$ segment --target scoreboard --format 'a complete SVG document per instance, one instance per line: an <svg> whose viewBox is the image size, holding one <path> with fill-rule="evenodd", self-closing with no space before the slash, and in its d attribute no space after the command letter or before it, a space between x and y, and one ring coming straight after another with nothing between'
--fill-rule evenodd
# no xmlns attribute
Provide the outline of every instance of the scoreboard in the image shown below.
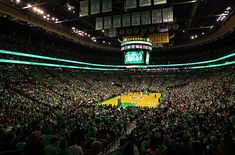
<svg viewBox="0 0 235 155"><path fill-rule="evenodd" d="M122 43L121 46L121 51L124 52L124 64L149 64L150 54L150 53L152 50L152 44L149 40L149 38L146 38L136 37L136 39L134 38L124 38Z"/></svg>
<svg viewBox="0 0 235 155"><path fill-rule="evenodd" d="M124 61L125 64L143 64L144 62L144 52L142 51L128 51L130 52L125 52L124 57L125 58Z"/></svg>

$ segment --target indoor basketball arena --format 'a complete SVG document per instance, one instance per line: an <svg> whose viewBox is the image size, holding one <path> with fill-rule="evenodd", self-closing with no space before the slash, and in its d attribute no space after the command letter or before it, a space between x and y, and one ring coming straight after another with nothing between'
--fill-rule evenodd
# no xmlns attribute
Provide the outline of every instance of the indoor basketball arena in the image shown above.
<svg viewBox="0 0 235 155"><path fill-rule="evenodd" d="M235 150L235 12L235 0L0 0L0 131L0 155L235 155Z"/></svg>

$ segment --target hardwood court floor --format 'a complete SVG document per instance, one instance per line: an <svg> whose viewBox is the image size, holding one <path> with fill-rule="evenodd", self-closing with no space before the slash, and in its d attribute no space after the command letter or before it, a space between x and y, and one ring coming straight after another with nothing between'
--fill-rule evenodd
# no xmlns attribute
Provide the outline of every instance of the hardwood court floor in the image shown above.
<svg viewBox="0 0 235 155"><path fill-rule="evenodd" d="M117 96L107 100L100 103L102 105L108 105L117 106L118 104L118 98L122 99L121 100L122 105L121 106L125 108L125 107L130 106L147 107L152 108L156 108L156 107L161 96L161 93L150 93L146 94L142 93L127 93L129 94L124 94L120 96Z"/></svg>

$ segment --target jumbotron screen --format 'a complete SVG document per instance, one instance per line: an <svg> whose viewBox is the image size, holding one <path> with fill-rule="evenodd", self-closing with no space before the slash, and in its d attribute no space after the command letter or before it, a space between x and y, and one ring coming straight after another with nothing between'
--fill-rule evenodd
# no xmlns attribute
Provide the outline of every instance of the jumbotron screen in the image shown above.
<svg viewBox="0 0 235 155"><path fill-rule="evenodd" d="M127 64L143 64L144 62L144 52L142 51L128 51L130 52L126 52L124 58L125 56L124 61L124 63Z"/></svg>

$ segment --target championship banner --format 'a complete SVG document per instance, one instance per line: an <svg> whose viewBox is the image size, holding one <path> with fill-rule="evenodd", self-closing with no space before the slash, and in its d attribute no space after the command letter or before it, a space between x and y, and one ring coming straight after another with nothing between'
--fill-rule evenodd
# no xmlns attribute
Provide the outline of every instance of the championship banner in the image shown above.
<svg viewBox="0 0 235 155"><path fill-rule="evenodd" d="M161 34L159 33L155 34L152 34L148 36L151 42L154 43L161 43Z"/></svg>
<svg viewBox="0 0 235 155"><path fill-rule="evenodd" d="M102 17L100 18L96 18L96 30L102 30L103 28L103 18Z"/></svg>
<svg viewBox="0 0 235 155"><path fill-rule="evenodd" d="M169 43L169 33L161 33L161 43Z"/></svg>
<svg viewBox="0 0 235 155"><path fill-rule="evenodd" d="M154 9L156 10L152 10L152 24L158 24L163 22L162 17L162 13L161 9Z"/></svg>
<svg viewBox="0 0 235 155"><path fill-rule="evenodd" d="M100 13L100 0L91 0L91 13L90 11L91 15Z"/></svg>
<svg viewBox="0 0 235 155"><path fill-rule="evenodd" d="M121 15L114 15L113 18L113 27L117 28L121 27Z"/></svg>
<svg viewBox="0 0 235 155"><path fill-rule="evenodd" d="M167 2L167 0L154 0L154 5L166 4Z"/></svg>
<svg viewBox="0 0 235 155"><path fill-rule="evenodd" d="M122 25L123 27L130 26L130 13L125 13L127 14L123 14L122 17Z"/></svg>
<svg viewBox="0 0 235 155"><path fill-rule="evenodd" d="M162 10L163 22L173 22L173 7L169 7L167 8L163 8Z"/></svg>
<svg viewBox="0 0 235 155"><path fill-rule="evenodd" d="M104 29L106 29L111 28L112 24L111 20L111 16L107 16L109 17L104 17Z"/></svg>
<svg viewBox="0 0 235 155"><path fill-rule="evenodd" d="M112 10L112 0L102 0L102 13L107 12L111 12Z"/></svg>
<svg viewBox="0 0 235 155"><path fill-rule="evenodd" d="M132 26L140 25L140 12L133 12L132 15Z"/></svg>
<svg viewBox="0 0 235 155"><path fill-rule="evenodd" d="M86 1L80 1L80 15L79 16L81 17L88 16L88 0L84 0Z"/></svg>
<svg viewBox="0 0 235 155"><path fill-rule="evenodd" d="M155 44L169 43L169 33L158 33L156 34L152 34L148 36L152 43Z"/></svg>
<svg viewBox="0 0 235 155"><path fill-rule="evenodd" d="M144 25L151 24L150 11L151 10L145 10L147 11L142 11L141 14L141 24Z"/></svg>
<svg viewBox="0 0 235 155"><path fill-rule="evenodd" d="M125 0L125 8L128 9L136 8L137 6L137 1L135 0Z"/></svg>
<svg viewBox="0 0 235 155"><path fill-rule="evenodd" d="M142 7L147 6L151 6L151 0L139 0L139 6Z"/></svg>

